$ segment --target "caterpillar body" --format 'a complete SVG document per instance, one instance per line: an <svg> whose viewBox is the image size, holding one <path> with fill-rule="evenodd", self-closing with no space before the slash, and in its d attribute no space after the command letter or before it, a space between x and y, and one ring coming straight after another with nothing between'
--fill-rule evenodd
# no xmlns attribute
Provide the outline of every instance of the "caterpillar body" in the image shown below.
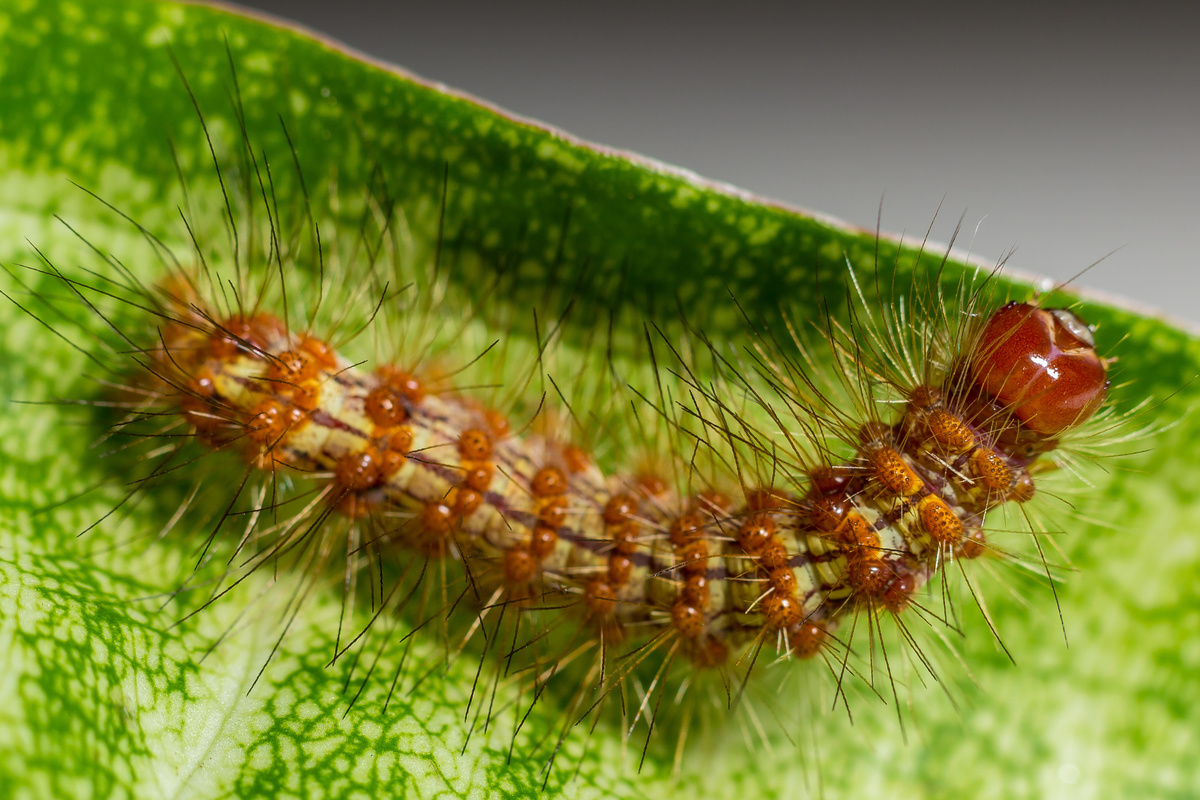
<svg viewBox="0 0 1200 800"><path fill-rule="evenodd" d="M983 516L998 503L1027 501L1035 493L1030 468L1070 429L1092 417L1107 393L1106 369L1085 323L1070 311L1017 303L1006 304L958 340L971 343L938 384L912 386L901 418L890 424L870 420L858 429L858 452L845 464L810 465L808 476L782 486L750 486L736 502L713 490L683 498L657 476L605 475L576 444L513 434L509 421L466 396L428 393L420 376L388 364L365 373L308 331L291 333L281 319L263 311L215 320L194 301L169 294L159 346L151 352L153 374L166 385L155 401L176 414L211 448L235 448L261 471L293 470L324 482L316 494L336 513L358 521L362 540L391 559L447 558L491 566L478 571L477 590L492 603L571 606L612 642L634 635L675 640L665 647L702 666L723 665L744 642L777 637L782 651L809 658L817 653L842 614L876 606L898 613L935 572L957 559L984 553ZM311 535L309 519L299 516L271 550L292 546L291 537Z"/></svg>
<svg viewBox="0 0 1200 800"><path fill-rule="evenodd" d="M215 578L185 580L178 592L205 591L196 613L257 570L300 570L311 589L332 564L344 563L347 632L338 631L331 659L361 658L382 618L409 615L414 633L437 629L456 652L482 638L481 664L496 661L494 683L515 679L523 685L527 715L556 680L579 683L565 691L562 730L547 754L550 764L573 731L608 705L620 704L630 731L643 724L648 748L663 697L708 683L734 708L755 673L817 659L831 675L843 704L847 681L862 680L874 694L898 692L881 625L894 619L924 672L940 677L905 618L916 615L930 626L956 625L953 599L922 591L934 577L980 557L1029 558L988 539L985 516L1032 499L1040 465L1100 410L1108 391L1107 367L1086 324L1072 311L1013 301L986 310L987 293L967 282L951 300L924 284L910 295L917 324L905 326L904 302L871 311L860 289L863 318L844 327L827 320L823 331L842 367L838 379L819 379L797 333L792 349L763 335L742 358L710 343L686 349L663 336L690 399L646 401L675 437L672 452L643 459L658 466L630 472L606 468L543 407L522 425L453 381L435 360L352 362L316 330L317 305L343 305L324 293L303 313L266 263L247 255L237 271L225 274L209 263L168 270L170 278L148 287L126 273L123 291L102 291L155 320L151 337L121 333L139 367L118 380L124 413L111 434L149 443L156 452L132 493L141 493L208 454L222 459L208 479L234 488L208 528L202 558L233 550ZM434 312L422 306L446 295L430 289L409 309L419 331ZM85 299L100 290L51 268L45 271ZM720 378L704 381L698 361L707 351ZM399 286L432 285L434 279L391 276ZM264 242L278 241L279 222L269 215ZM487 728L497 712L472 699ZM170 525L190 513L191 491ZM537 368L550 370L543 345ZM381 682L395 691L400 672ZM379 303L397 302L384 288Z"/></svg>

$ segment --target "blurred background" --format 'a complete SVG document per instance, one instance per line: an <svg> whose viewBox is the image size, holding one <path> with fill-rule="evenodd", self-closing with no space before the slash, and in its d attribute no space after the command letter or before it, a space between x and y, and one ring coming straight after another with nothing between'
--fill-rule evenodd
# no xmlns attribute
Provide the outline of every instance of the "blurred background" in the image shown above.
<svg viewBox="0 0 1200 800"><path fill-rule="evenodd" d="M1064 281L1099 260L1078 285L1121 295L1200 326L1200 246L1193 240L1200 217L1200 4L1112 5L955 4L777 3L735 10L727 3L545 3L444 0L435 3L293 0L253 0L242 4L296 21L371 55L589 140L646 155L796 206L812 209L873 230L882 200L882 229L921 236L937 214L934 238L947 241L961 215L964 227L957 244L992 264L1014 248L1009 266Z"/></svg>

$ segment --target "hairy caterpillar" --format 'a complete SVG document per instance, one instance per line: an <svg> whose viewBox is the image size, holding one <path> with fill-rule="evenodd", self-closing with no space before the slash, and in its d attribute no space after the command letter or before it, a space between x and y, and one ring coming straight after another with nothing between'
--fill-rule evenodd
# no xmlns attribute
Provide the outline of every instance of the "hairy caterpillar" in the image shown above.
<svg viewBox="0 0 1200 800"><path fill-rule="evenodd" d="M653 730L660 703L695 666L717 678L731 707L759 662L824 659L839 688L859 673L871 691L899 697L880 625L889 617L918 614L929 624L955 624L954 600L920 592L934 575L989 552L983 516L995 506L1032 498L1038 459L1097 411L1107 391L1106 365L1078 316L1017 302L986 312L986 281L948 301L929 279L893 307L874 310L860 297L862 319L824 331L843 371L827 385L780 343L760 339L750 362L713 345L714 371L731 377L707 380L680 340L664 335L692 399L675 401L662 388L648 407L673 432L674 452L642 454L656 469L601 471L589 449L544 421L543 396L529 421L517 426L428 362L440 308L454 295L434 268L405 274L405 259L388 245L402 219L383 195L366 197L349 246L317 224L289 243L272 182L280 179L242 142L243 186L225 206L233 270L216 267L211 245L195 239L193 256L166 250L167 280L151 287L114 260L96 282L68 277L51 263L44 269L117 332L113 353L141 371L112 377L118 394L104 404L123 409L108 438L147 443L152 456L129 496L141 495L214 450L230 453L211 478L234 489L210 517L199 565L214 547L229 564L208 584L195 577L209 604L257 570L297 572L308 577L284 612L291 618L331 564L344 560L346 631L338 630L330 660L364 653L379 617L416 609L414 629L446 627L453 608L474 609L466 632L442 632L457 650L479 637L505 667L488 680L521 682L528 714L570 659L584 664L578 690L567 691L563 730L549 761L569 734L616 695L631 729ZM332 310L334 336L347 326L346 309L364 305L402 318L399 357L377 356L373 370L349 360L315 327ZM310 241L316 269L330 270L314 294L301 298L287 288L293 257ZM148 314L155 335L141 339L97 304L115 297L118 313ZM566 373L553 369L548 340L539 340L537 369L560 393ZM338 270L363 261L378 265L346 291ZM903 639L932 678L938 675L906 624ZM167 527L189 518L198 490L190 491ZM574 428L596 413L575 411L571 392L565 403ZM373 326L375 348L387 352L393 332ZM441 356L469 364L488 355L485 349ZM370 605L366 622L357 622L356 602ZM603 434L627 440L631 433L610 427ZM441 347L464 346L460 331ZM401 672L384 678L395 689Z"/></svg>
<svg viewBox="0 0 1200 800"><path fill-rule="evenodd" d="M454 363L460 363L465 360L469 360L479 353L482 347L473 347L469 346L463 346L464 354L455 355ZM300 298L306 296L310 291L315 292L315 289L303 288L305 289L290 289L287 296L294 302ZM522 419L515 413L510 416L519 421L514 426L519 428L523 426L523 423L518 420ZM473 667L476 662L474 658L469 658L463 659L460 655L459 659L460 661L465 660ZM743 368L743 364L737 364L736 366L740 374L747 374L747 370ZM154 291L151 287L154 285L152 281L148 281L143 284L149 291ZM539 394L535 391L533 391L531 400L535 401ZM276 159L275 163L277 166L280 162L286 163L286 158L284 159ZM539 708L545 708L549 702L543 701ZM354 326L350 325L346 325L349 331L353 331ZM271 303L272 307L277 309L279 307L277 304ZM526 414L525 420L534 415L532 414ZM646 386L651 385L644 382L639 385ZM675 448L680 452L686 452L681 448ZM605 436L606 438L609 431L604 431ZM696 359L689 358L688 361L693 361ZM61 307L64 303L59 303L58 306ZM187 247L183 247L183 251L186 251ZM330 326L335 330L336 330L336 326ZM363 297L367 296L368 293L364 293ZM470 353L470 356L465 355L465 353ZM360 710L363 706L356 707ZM535 403L531 402L528 404L532 405ZM328 235L329 231L327 229L326 234ZM137 323L128 323L132 325ZM652 393L648 392L646 393L649 395ZM348 337L340 337L344 339ZM169 484L169 480L165 483ZM161 502L169 502L165 500ZM220 652L220 648L218 648L218 652ZM612 427L610 422L609 427ZM647 777L645 780L649 780Z"/></svg>

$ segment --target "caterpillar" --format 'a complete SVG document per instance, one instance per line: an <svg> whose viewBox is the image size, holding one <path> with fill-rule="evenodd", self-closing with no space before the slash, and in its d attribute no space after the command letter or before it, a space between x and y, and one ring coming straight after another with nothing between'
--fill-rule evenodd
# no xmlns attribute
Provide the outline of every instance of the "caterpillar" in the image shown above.
<svg viewBox="0 0 1200 800"><path fill-rule="evenodd" d="M658 347L674 356L687 400L663 391L642 403L672 432L673 452L644 455L657 469L607 470L543 406L520 425L463 387L428 354L436 310L452 296L438 264L406 274L405 260L385 244L401 222L385 195L366 197L351 251L374 265L364 285L346 289L334 263L348 258L341 236L310 221L317 268L329 270L312 299L298 297L282 264L292 254L278 206L243 190L247 208L226 200L233 270L210 263L212 247L196 242L194 258L169 252L165 279L149 286L114 260L101 284L67 276L50 262L41 269L117 331L118 366L105 404L124 410L108 434L152 450L127 500L215 454L220 484L233 488L210 518L195 575L178 592L202 589L201 611L257 570L299 572L306 583L284 613L291 618L333 563L343 561L345 612L330 660L362 656L380 616L409 613L416 629L439 627L459 651L477 638L503 665L492 681L518 676L528 714L561 670L581 685L565 695L561 736L546 756L551 764L571 732L619 697L628 729L643 727L648 748L662 699L690 682L717 684L730 708L765 662L823 661L844 704L845 683L855 679L900 701L881 625L892 618L931 678L938 674L904 617L918 615L926 625L954 624L954 600L920 591L937 575L983 555L1019 558L988 540L984 518L1000 506L1029 501L1043 461L1100 409L1108 391L1107 367L1086 324L1072 311L1013 301L988 310L987 279L944 298L931 278L894 305L874 310L858 288L859 318L841 328L827 316L823 335L837 359L838 379L821 383L798 331L791 346L761 334L748 360L711 343L684 346L660 330ZM344 309L364 305L404 316L404 358L351 361L334 342L348 325ZM154 335L140 336L96 305L105 296L149 319ZM540 341L536 366L557 389L549 338ZM174 511L169 528L192 513L195 490ZM212 548L228 565L201 581ZM452 632L453 609L470 608L467 630ZM245 185L267 185L266 167L251 166ZM375 349L389 350L387 326L378 325ZM315 330L329 308L336 314L327 334ZM702 379L705 351L720 379ZM462 363L487 356L484 349L452 356ZM358 603L369 606L367 621L354 628ZM652 688L631 690L643 674ZM609 429L619 441L637 433ZM383 678L394 692L400 673Z"/></svg>
<svg viewBox="0 0 1200 800"><path fill-rule="evenodd" d="M972 354L987 352L978 342L987 338L986 314L1005 306L1004 299L992 300L985 283L962 286L954 295L946 297L933 278L911 290L893 290L893 306L876 307L869 298L870 291L859 288L848 307L860 317L869 313L891 318L880 325L865 319L838 324L838 312L818 313L825 321L816 345L811 345L801 320L794 340L774 338L771 332L759 338L757 348L739 352L705 340L703 334L694 333L682 341L691 352L680 351L677 371L685 376L677 389L656 390L656 378L640 382L648 399L634 398L642 419L653 416L666 430L670 443L654 440L661 435L637 430L637 424L621 430L612 420L602 421L600 413L589 417L586 404L577 403L584 391L576 391L570 402L555 403L555 384L561 384L566 367L548 366L560 355L541 337L534 348L534 367L505 368L521 377L512 382L510 373L497 390L471 388L476 380L456 380L455 367L443 367L442 360L459 364L484 360L489 336L480 335L481 344L458 342L450 356L410 359L391 375L421 398L416 402L401 391L399 405L407 419L418 419L413 437L425 436L441 424L441 446L433 450L445 450L448 456L420 455L426 448L408 446L403 463L412 472L418 469L439 475L448 486L449 476L462 472L462 450L458 448L467 431L480 431L490 435L493 459L506 452L506 468L494 470L492 479L510 487L502 492L488 487L473 514L455 520L453 536L434 543L422 538L416 525L391 524L379 520L416 519L418 508L397 511L419 499L406 494L413 486L407 482L397 487L387 481L365 485L374 480L371 466L360 461L361 472L349 475L345 469L340 479L335 465L331 470L319 464L321 474L311 481L298 477L297 490L291 488L297 465L301 472L311 469L302 463L284 462L268 470L263 455L276 460L277 439L299 424L300 419L273 429L271 419L292 412L286 404L311 401L313 387L295 376L269 374L283 352L325 351L318 343L336 344L318 378L308 378L322 386L337 385L352 406L361 402L366 410L366 396L385 384L375 367L382 359L363 355L362 336L352 362L342 352L355 345L354 333L384 297L394 302L400 296L399 284L383 289L385 280L377 263L359 272L330 270L323 287L320 280L299 278L290 269L280 277L279 263L291 266L307 258L318 271L326 250L301 256L299 242L321 238L327 247L332 236L353 250L356 237L372 220L381 219L383 229L394 231L403 213L369 202L358 224L345 224L342 229L304 221L301 235L280 222L268 223L255 241L273 255L269 269L264 259L254 265L248 249L219 266L203 232L196 232L201 263L167 268L176 278L165 281L122 272L119 264L104 265L106 274L95 282L66 274L38 276L44 282L33 294L53 295L46 287L57 285L60 289L74 285L82 294L103 299L103 295L116 295L143 307L131 308L128 301L114 326L132 339L115 347L125 369L107 372L108 380L139 396L131 398L127 393L120 402L136 411L133 426L115 425L110 440L119 441L122 434L133 434L135 443L153 451L152 441L146 434L163 432L162 421L192 439L194 430L206 443L194 444L188 453L203 454L200 461L235 465L235 475L246 474L259 493L250 492L250 501L234 506L215 506L207 512L222 523L216 534L224 534L225 541L213 541L216 549L235 547L242 539L247 545L266 545L262 561L237 566L254 579L258 565L285 574L289 567L305 572L313 566L286 562L302 548L287 549L294 541L333 541L339 548L314 548L318 556L312 564L332 560L354 566L343 574L364 582L394 568L390 564L399 554L417 555L404 563L434 564L433 570L445 570L449 578L440 582L427 572L425 577L408 574L408 584L388 573L365 592L370 616L377 625L387 626L396 587L416 586L426 592L432 586L462 586L465 575L480 579L459 605L475 607L475 614L467 612L467 618L477 618L481 607L495 618L502 611L510 617L537 620L536 613L559 621L559 627L579 626L583 642L594 651L609 633L614 649L608 653L608 664L621 662L618 652L642 653L653 667L674 665L681 676L695 674L687 664L692 658L703 659L714 654L694 648L701 644L734 644L734 652L725 654L725 665L739 673L728 687L718 687L727 699L737 697L743 672L754 672L751 682L770 671L779 672L781 669L822 671L825 663L847 673L863 672L869 692L890 693L885 682L894 675L891 662L880 667L872 661L863 669L859 652L866 649L869 659L883 633L862 630L894 619L903 633L913 627L934 629L944 623L939 617L952 617L956 601L941 600L942 584L935 584L934 592L917 593L919 582L924 582L934 571L932 567L913 568L911 585L897 563L915 554L895 552L909 547L902 529L914 528L921 511L910 506L935 493L920 488L913 503L892 498L887 512L876 505L884 505L878 480L870 478L868 446L881 453L889 436L906 464L916 463L918 476L929 474L932 462L944 469L946 460L919 450L917 456L909 452L912 434L908 432L925 424L913 420L938 409L937 401L929 409L919 403L907 412L891 410L895 400L890 389L905 388L910 393L919 385L940 387L950 399L949 407L959 409L964 398L977 392L963 375L974 372ZM847 575L850 560L867 566L861 568L867 578L878 573L879 562L891 575L877 583L861 580L856 588L848 579L840 586L848 595L867 599L842 603L821 601L817 609L826 616L804 614L821 640L810 665L776 665L774 671L764 662L779 654L789 662L798 660L790 630L772 631L769 610L784 614L789 603L779 603L784 609L766 609L766 597L781 594L774 582L788 581L760 566L763 556L727 550L704 557L698 551L685 558L675 548L700 544L714 549L740 547L741 526L755 515L770 519L777 530L797 531L801 518L811 520L813 509L827 499L831 506L841 505L854 522L848 524L862 531L857 519L885 519L903 507L899 522L887 521L878 529L894 539L877 543L855 539L851 543L837 541L840 537L816 535L817 544L838 553L829 559L831 564L841 558L847 563L842 575ZM538 502L532 485L541 467L536 470L524 463L540 448L544 459L555 461L568 483L568 491L546 497L567 499L558 546L540 564L534 564L534 578L509 584L508 552L522 552L514 557L513 575L531 565L523 558L523 548L513 545L490 552L467 549L475 545L470 537L469 517L508 501L508 491L532 503ZM563 553L599 557L601 546L615 551L616 539L598 531L596 549L588 546L580 532L593 530L578 522L567 524L572 515L591 518L591 525L598 525L611 498L589 493L570 485L577 475L604 475L607 494L618 493L606 484L617 484L639 504L629 521L640 528L631 545L638 572L618 588L641 591L632 602L594 592L590 608L587 587L591 582L571 582L556 566ZM687 566L703 561L741 561L740 572L710 573L706 566L703 578L727 590L735 579L761 588L742 608L733 605L735 612L754 620L743 631L713 636L706 627L698 637L685 636L686 610L675 620L676 599L687 589ZM413 639L423 635L445 644L452 660L472 663L458 648L490 648L493 652L475 655L484 667L489 664L511 665L527 655L511 641L502 643L493 635L487 645L464 642L461 630L458 636L430 634L442 624L444 609L457 597L433 598L424 613L410 609L409 621L423 626ZM637 671L610 673L612 682L594 684L614 690L609 695L615 706L622 692L631 692L626 723L648 726L656 699L671 696L657 678L658 668L649 669L649 678ZM517 716L527 711L557 707L565 727L578 731L581 718L593 725L585 697L565 689L565 697L559 696L551 681L540 683L517 671L515 682L527 688ZM207 351L210 341L223 340L216 346L215 360L206 367L215 368L214 385L219 382L243 387L229 395L208 395L188 389L185 380L202 367L189 361L201 342ZM154 487L167 495L172 482L189 487L185 469L209 470L205 465L161 460L152 453L144 460L134 459L155 478ZM931 562L955 570L972 567L962 563L977 542L993 562L994 556L1008 550L997 545L993 536L983 543L975 537L935 549L941 558ZM809 347L820 347L823 339L838 364L836 383L845 382L841 387L821 384L820 374L810 367ZM1051 314L1049 321L1037 302L1020 313L1057 327L1087 345L1086 330L1069 313ZM596 456L581 474L571 471L564 431L589 439ZM577 661L581 657L558 641L540 653L541 677L573 654ZM441 322L461 331L469 326L503 330L505 323L490 319L488 310L467 310L465 322ZM561 604L548 604L543 593L520 594L539 582L544 586L549 562L563 595ZM639 459L616 460L611 451L624 447L632 437L636 448L651 453L643 461L656 463L653 468L621 469ZM439 305L454 292L435 279L424 284L419 295L427 310ZM463 704L475 715L462 726L490 724L496 717L483 701L486 693ZM653 607L644 620L636 615L649 604L642 599L651 595L650 583L662 584L672 592L672 603ZM200 493L185 508L174 497L148 499L164 504L169 512L182 511L182 519L200 507ZM428 336L435 315L421 310L402 324ZM1009 528L1026 528L1017 513L997 524L993 518L1009 506L992 509L992 529L1003 536ZM680 341L676 333L667 333L647 347L661 359ZM258 456L223 454L212 459L208 450L242 451L255 436L263 437ZM605 577L622 574L623 566L612 568L612 556L584 567ZM331 290L344 274L356 276L370 287L345 287L341 294ZM486 407L508 407L508 436L501 436L494 426L505 427ZM547 382L546 400L527 386L543 374L560 379ZM675 524L694 509L701 524L685 537L686 526ZM384 328L385 316L395 321L398 312L391 307L370 320L373 329ZM1017 464L1010 490L1034 480L1021 472L1029 465ZM460 501L436 503L435 518L445 520L447 508L452 515ZM432 347L427 340L408 343L409 354L427 355ZM493 602L484 588L502 588L519 594ZM785 499L770 491L754 494L759 489L781 488L787 482L793 483L791 497ZM344 638L337 639L333 654L338 654L360 629L351 628ZM389 330L371 333L385 350L392 346ZM741 495L722 511L715 501L720 487L727 498ZM242 185L253 188L265 172L248 171ZM186 244L172 249L182 262L193 262ZM724 376L717 378L708 377L700 362L709 356L717 363L708 372ZM313 516L305 517L293 510L295 503L311 504ZM445 418L429 413L424 403L445 405ZM741 656L741 648L759 646L760 660ZM443 332L436 347L447 349L456 336ZM422 387L400 380L399 371L421 378ZM80 303L76 312L98 321L97 313ZM887 431L867 425L865 442L859 435L864 423L882 422ZM78 301L51 300L51 306L60 311ZM310 330L305 323L325 315L323 327ZM636 627L667 631L659 640ZM817 491L806 481L809 471L818 473ZM672 528L679 527L683 546L671 541ZM993 433L972 431L990 446ZM1018 458L999 448L1011 469ZM928 655L921 646L910 646L916 659ZM366 701L356 704L351 713L368 713ZM873 681L873 669L882 669L884 684ZM1034 573L1046 568L1036 555L1032 561ZM298 313L299 303L326 298ZM380 449L382 437L358 437L371 440L371 446ZM505 399L505 395L526 394L523 402ZM655 690L643 692L637 682L643 679ZM788 560L805 553L784 548ZM129 370L131 360L141 361L142 371ZM369 357L369 363L351 370L350 364ZM535 632L551 626L544 622L531 623ZM364 682L369 692L377 683L387 687L388 681ZM674 645L681 651L673 662L668 651ZM154 333L143 316L148 312L157 329ZM370 662L370 653L365 647L359 663ZM175 492L185 499L193 497L191 489ZM555 421L549 409L558 406L561 418ZM244 213L235 206L228 216L239 218ZM227 573L235 582L245 574L237 571ZM836 676L832 683L840 693L844 684ZM379 458L396 460L385 447ZM322 522L320 528L302 525L307 520ZM809 593L796 590L795 598L807 600ZM1034 541L1028 534L1017 533L1016 539ZM205 487L204 501L211 501L213 493ZM309 453L307 446L298 446L294 453ZM432 500L421 499L421 514ZM613 362L611 371L620 373L621 364ZM132 496L135 501L146 497L146 491ZM242 401L254 400L254 407L245 408ZM639 647L639 643L659 642L653 647ZM777 550L768 540L763 551ZM292 338L312 334L305 348L305 340ZM236 317L248 317L245 329ZM313 530L312 538L304 540L305 530ZM312 375L300 364L300 375ZM115 518L101 522L101 526L114 524ZM347 650L337 663L346 664ZM470 420L447 425L445 420ZM895 655L893 651L882 651L882 657ZM250 371L239 377L236 372L244 368ZM202 527L203 533L214 533L211 527ZM324 419L335 420L335 415L325 413ZM469 308L470 300L455 308ZM213 407L202 404L217 398ZM350 304L363 308L346 311ZM617 631L626 628L636 629L631 633ZM262 313L255 326L254 313ZM195 584L209 589L199 578ZM579 432L580 428L591 427L591 432ZM692 497L711 492L697 501ZM795 450L816 451L802 455ZM227 499L235 492L224 490ZM553 605L538 611L535 606ZM536 634L526 636L536 643ZM496 673L503 676L504 665ZM719 675L719 667L709 669Z"/></svg>
<svg viewBox="0 0 1200 800"><path fill-rule="evenodd" d="M843 616L901 613L935 573L987 552L984 516L999 504L1031 500L1038 461L1099 409L1109 384L1089 328L1072 311L1012 302L985 316L968 313L969 328L948 334L963 354L924 353L914 366L931 381L905 386L906 407L895 422L842 420L856 452L843 463L789 464L779 458L741 468L755 475L778 474L779 483L740 486L744 497L734 501L715 488L681 497L658 475L605 475L578 444L513 433L510 421L467 395L429 392L423 373L387 363L365 373L305 328L293 332L283 320L239 299L237 311L219 317L184 289L167 292L155 315L164 321L157 344L144 352L157 387L134 412L139 416L180 418L194 437L212 449L234 449L273 486L280 472L314 476L313 498L278 530L268 529L261 559L267 563L292 548L328 550L325 527L335 531L333 549L348 535L351 552L370 548L380 559L440 566L449 559L468 571L463 596L472 595L491 613L513 606L521 613L573 614L606 651L613 645L713 669L754 659L739 650L748 642L775 648L778 657L813 658L838 630ZM732 423L694 411L702 426L716 429L718 440L744 439L765 456L764 434L736 415ZM777 384L789 405L817 416L835 414L835 407L796 393L796 384ZM284 495L250 513L295 502ZM717 408L729 408L716 391L706 398ZM355 521L348 533L331 515ZM252 527L248 542L264 536Z"/></svg>
<svg viewBox="0 0 1200 800"><path fill-rule="evenodd" d="M235 449L273 484L279 471L316 478L315 499L266 545L268 559L321 533L333 513L355 521L352 550L368 545L397 559L489 563L492 575L471 580L491 606L529 602L574 605L582 618L598 625L600 638L620 642L638 630L653 641L669 630L686 659L702 666L724 664L738 641L779 636L783 651L807 658L817 654L840 615L877 605L898 613L933 574L956 559L982 555L984 515L996 505L1032 499L1037 459L1058 447L1064 434L1094 416L1107 394L1106 366L1086 325L1071 311L1012 302L983 318L979 329L953 333L964 354L939 369L938 353L922 355L917 366L934 381L906 387L907 409L892 425L873 419L851 424L858 452L844 464L808 464L806 487L782 461L752 465L753 474L780 473L790 488L750 485L737 502L715 492L680 498L656 475L605 475L577 444L513 435L510 421L467 395L430 392L423 374L387 363L365 373L305 328L293 332L284 320L237 296L237 311L218 317L186 287L167 291L154 315L163 321L157 344L144 350L149 374L162 388L139 388L147 403L134 409L137 416L181 418L191 436L213 449ZM725 439L736 434L718 418L699 418ZM816 402L792 392L787 401L796 408ZM764 432L747 427L736 435L761 440Z"/></svg>

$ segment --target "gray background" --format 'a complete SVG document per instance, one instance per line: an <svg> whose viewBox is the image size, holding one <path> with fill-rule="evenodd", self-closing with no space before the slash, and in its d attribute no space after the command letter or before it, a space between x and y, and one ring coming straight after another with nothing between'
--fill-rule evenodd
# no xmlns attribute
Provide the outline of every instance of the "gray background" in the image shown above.
<svg viewBox="0 0 1200 800"><path fill-rule="evenodd" d="M990 263L1016 247L1009 265L1064 280L1115 250L1078 283L1131 298L1200 324L1200 259L1193 239L1200 216L1200 12L1191 4L1129 7L1094 3L1051 9L1000 2L1003 12L975 4L933 5L827 2L816 8L782 3L733 9L733 3L540 3L451 0L417 3L256 0L246 5L293 19L377 57L593 141L638 152L771 197L873 228L882 198L884 230L922 234L942 205L934 236L945 241L965 211L962 245Z"/></svg>

